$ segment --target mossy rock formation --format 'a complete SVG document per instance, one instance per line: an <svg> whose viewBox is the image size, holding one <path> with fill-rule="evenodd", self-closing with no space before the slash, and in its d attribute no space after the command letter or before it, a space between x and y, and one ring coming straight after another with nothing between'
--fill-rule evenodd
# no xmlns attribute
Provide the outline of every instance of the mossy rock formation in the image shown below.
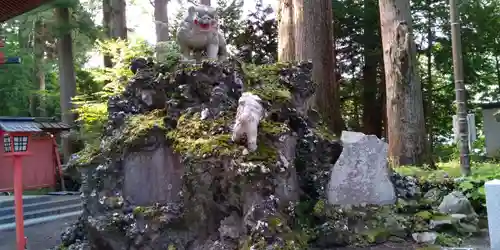
<svg viewBox="0 0 500 250"><path fill-rule="evenodd" d="M150 62L142 65L128 84L124 93L109 100L109 121L99 145L89 145L79 156L79 165L83 174L84 212L82 219L86 227L88 244L91 249L251 249L306 249L307 232L293 229L299 224L295 209L300 200L313 204L325 198L325 190L331 168L342 150L340 145L320 121L307 118L319 116L312 114L306 115L305 104L314 91L314 85L311 81L311 64L250 66L231 62L223 63L205 62L200 65L178 65L175 72L168 71L164 66ZM266 115L260 124L257 151L244 155L242 145L231 141L231 128L235 115L238 99L242 91L249 91L260 96L264 100Z"/></svg>
<svg viewBox="0 0 500 250"><path fill-rule="evenodd" d="M87 145L74 161L83 175L84 213L80 220L63 235L64 249L95 249L99 250L136 249L200 250L301 249L326 249L342 246L366 246L390 241L399 242L410 242L425 235L433 236L435 242L421 245L427 249L434 249L435 245L458 246L463 238L478 232L480 226L476 215L446 214L438 212L443 196L458 188L458 183L449 178L435 182L394 173L390 176L399 200L393 205L331 206L326 201L326 188L330 178L330 172L342 150L341 146L311 110L308 114L305 105L315 89L311 81L311 64L285 65L243 66L235 62L221 63L206 62L199 65L177 65L174 72L171 67L150 62L141 64L136 74L128 83L124 93L109 100L109 121L99 143ZM231 128L237 107L237 103L242 91L250 91L260 96L264 101L266 115L259 125L258 148L255 152L243 154L244 146L231 141ZM84 235L83 243L75 240Z"/></svg>

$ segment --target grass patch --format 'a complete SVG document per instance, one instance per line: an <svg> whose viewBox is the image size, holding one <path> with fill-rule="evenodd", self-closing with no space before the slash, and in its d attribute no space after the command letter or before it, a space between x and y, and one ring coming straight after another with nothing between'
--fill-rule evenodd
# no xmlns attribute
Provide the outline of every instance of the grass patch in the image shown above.
<svg viewBox="0 0 500 250"><path fill-rule="evenodd" d="M46 195L50 192L54 192L55 190L54 188L50 187L46 188L43 188L31 190L27 190L23 191L23 195Z"/></svg>
<svg viewBox="0 0 500 250"><path fill-rule="evenodd" d="M485 213L486 201L484 183L490 180L500 179L500 171L498 171L500 167L498 163L487 162L477 163L471 163L471 176L464 177L461 181L456 183L456 189L464 193L468 197L476 211L480 213ZM426 181L436 183L441 183L452 178L457 178L462 177L459 163L457 160L444 163L438 163L436 170L415 167L413 166L404 166L393 170L403 175L416 177L419 181Z"/></svg>
<svg viewBox="0 0 500 250"><path fill-rule="evenodd" d="M462 176L461 174L460 163L457 161L452 161L448 162L442 162L437 164L437 170L412 166L405 166L394 169L394 171L403 175L412 176L418 177L420 179L433 180L438 181L445 178L458 178ZM468 178L479 178L485 180L494 178L495 176L500 177L500 170L499 172L500 165L496 163L487 163L472 163L471 166L472 175Z"/></svg>

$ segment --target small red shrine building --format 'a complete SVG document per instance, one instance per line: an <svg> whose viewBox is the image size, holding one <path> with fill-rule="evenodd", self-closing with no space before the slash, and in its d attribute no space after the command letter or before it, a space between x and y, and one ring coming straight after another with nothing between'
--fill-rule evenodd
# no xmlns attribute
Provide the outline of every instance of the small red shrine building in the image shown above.
<svg viewBox="0 0 500 250"><path fill-rule="evenodd" d="M55 136L62 131L69 130L70 126L64 123L48 118L20 117L0 117L0 137L5 146L5 140L9 140L8 133L21 132L29 132L31 136L29 138L28 146L30 154L22 157L23 175L23 189L25 190L49 187L54 187L61 170L61 164ZM14 186L13 177L13 161L11 157L4 157L5 150L3 145L0 151L0 192L11 192Z"/></svg>

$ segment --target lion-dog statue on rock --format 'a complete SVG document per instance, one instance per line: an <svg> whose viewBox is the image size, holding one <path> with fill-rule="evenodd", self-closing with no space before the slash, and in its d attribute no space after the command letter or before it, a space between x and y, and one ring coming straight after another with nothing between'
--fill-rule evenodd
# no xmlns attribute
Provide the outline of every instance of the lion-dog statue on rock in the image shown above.
<svg viewBox="0 0 500 250"><path fill-rule="evenodd" d="M214 8L204 5L197 5L189 7L188 14L179 26L177 33L177 42L180 47L182 55L182 61L187 62L200 62L202 58L203 53L206 53L207 58L211 60L217 60L221 61L226 59L227 55L226 41L218 28L218 18L216 10ZM192 57L192 53L194 54L194 58Z"/></svg>

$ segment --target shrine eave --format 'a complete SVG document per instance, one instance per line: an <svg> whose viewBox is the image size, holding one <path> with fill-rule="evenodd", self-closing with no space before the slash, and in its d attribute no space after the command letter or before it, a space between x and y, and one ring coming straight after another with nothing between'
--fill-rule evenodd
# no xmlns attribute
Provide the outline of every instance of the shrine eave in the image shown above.
<svg viewBox="0 0 500 250"><path fill-rule="evenodd" d="M51 1L52 0L0 0L0 23L30 11L42 5Z"/></svg>

